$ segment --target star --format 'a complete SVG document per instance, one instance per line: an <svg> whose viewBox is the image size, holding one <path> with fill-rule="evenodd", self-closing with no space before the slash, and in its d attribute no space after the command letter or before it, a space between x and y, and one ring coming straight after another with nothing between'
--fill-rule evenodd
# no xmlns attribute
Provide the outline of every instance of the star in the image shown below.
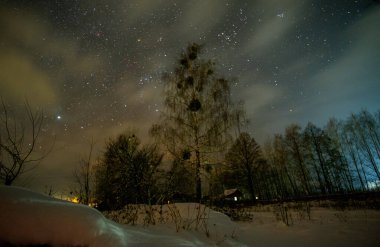
<svg viewBox="0 0 380 247"><path fill-rule="evenodd" d="M331 116L343 120L346 115L364 108L372 112L378 110L379 72L377 62L379 56L378 41L379 6L368 5L366 1L282 1L274 5L265 1L224 1L228 6L217 1L207 1L199 6L182 1L132 1L122 4L117 1L108 1L104 4L88 0L74 1L30 1L4 1L1 6L0 65L0 96L21 103L25 95L32 105L43 109L47 116L43 128L57 131L56 141L68 147L65 151L59 150L60 162L67 173L71 174L69 164L75 164L76 152L87 153L87 144L82 140L78 141L77 136L94 135L100 143L124 131L126 127L138 127L142 136L148 136L149 128L165 110L162 90L167 86L161 78L165 73L174 73L175 65L188 43L199 42L202 47L201 59L208 60L215 64L215 76L226 76L231 82L232 103L245 102L244 108L247 116L254 124L246 126L248 132L256 133L255 138L260 142L272 135L285 129L290 115L295 123L309 121L323 125ZM48 164L56 161L53 155L42 162ZM51 182L41 180L39 184L47 184ZM64 177L59 183L67 183Z"/></svg>

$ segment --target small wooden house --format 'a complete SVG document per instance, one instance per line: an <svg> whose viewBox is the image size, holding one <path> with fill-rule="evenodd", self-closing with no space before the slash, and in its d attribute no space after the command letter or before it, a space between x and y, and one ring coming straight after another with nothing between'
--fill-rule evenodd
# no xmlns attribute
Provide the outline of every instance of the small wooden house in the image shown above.
<svg viewBox="0 0 380 247"><path fill-rule="evenodd" d="M239 190L235 188L233 189L224 190L224 198L225 200L229 200L236 201L241 200L241 198L243 195L243 193Z"/></svg>

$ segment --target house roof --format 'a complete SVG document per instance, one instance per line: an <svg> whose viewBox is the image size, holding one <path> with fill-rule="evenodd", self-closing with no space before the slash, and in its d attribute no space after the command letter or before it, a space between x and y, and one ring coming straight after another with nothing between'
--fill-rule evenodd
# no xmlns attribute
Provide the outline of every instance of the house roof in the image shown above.
<svg viewBox="0 0 380 247"><path fill-rule="evenodd" d="M229 197L242 196L242 192L239 190L235 188L233 189L224 190L224 195L225 197Z"/></svg>

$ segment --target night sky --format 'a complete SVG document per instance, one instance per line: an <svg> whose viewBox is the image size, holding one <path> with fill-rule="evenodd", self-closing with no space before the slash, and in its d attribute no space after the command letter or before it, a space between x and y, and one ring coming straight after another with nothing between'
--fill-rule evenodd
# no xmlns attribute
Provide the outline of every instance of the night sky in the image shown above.
<svg viewBox="0 0 380 247"><path fill-rule="evenodd" d="M159 115L162 108L162 73L172 71L182 50L191 42L203 44L204 57L216 61L218 74L234 80L231 97L236 101L243 100L250 123L247 129L261 144L274 133L281 133L289 123L298 123L303 126L310 121L322 127L331 116L341 119L363 108L372 111L379 110L380 76L380 4L373 1L313 0L254 0L250 1L214 0L181 1L177 0L73 1L3 1L0 6L0 95L9 105L21 107L26 98L35 107L43 108L46 115L41 148L48 148L55 139L54 149L39 167L19 180L19 184L43 190L43 186L52 186L56 190L68 190L73 168L88 154L90 139L94 139L96 143L96 155L103 151L107 139L128 130L134 130L143 142L149 142L148 131Z"/></svg>

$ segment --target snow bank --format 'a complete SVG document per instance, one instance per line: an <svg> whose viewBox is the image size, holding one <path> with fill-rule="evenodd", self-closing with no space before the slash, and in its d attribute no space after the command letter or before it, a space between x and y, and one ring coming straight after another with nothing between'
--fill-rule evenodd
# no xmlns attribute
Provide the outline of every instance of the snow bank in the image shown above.
<svg viewBox="0 0 380 247"><path fill-rule="evenodd" d="M14 244L41 244L83 246L122 246L126 244L127 237L125 233L102 216L100 212L91 208L56 199L16 187L6 187L2 186L0 189L0 242L6 242Z"/></svg>
<svg viewBox="0 0 380 247"><path fill-rule="evenodd" d="M160 246L219 246L223 247L242 246L290 246L294 247L303 246L317 247L322 246L346 247L351 246L378 246L378 234L380 230L380 211L368 210L357 210L343 211L328 209L312 208L310 221L302 211L296 210L288 211L292 226L288 227L279 220L275 210L258 211L251 207L253 220L249 222L233 222L225 215L198 204L172 204L156 208L155 213L160 212L159 217L167 217L166 221L160 221L156 219L155 225L149 224L149 227L139 226L121 225L107 219L96 210L85 206L59 200L20 188L0 186L0 247L8 244L17 245L42 245L71 247L76 246L88 247L129 246L149 247ZM134 212L132 209L129 213L117 215L123 217ZM144 205L142 209L146 210L148 206ZM149 215L144 211L143 217Z"/></svg>
<svg viewBox="0 0 380 247"><path fill-rule="evenodd" d="M232 222L230 218L224 214L213 210L206 206L198 203L173 203L175 204L155 205L150 206L146 205L127 205L124 209L116 211L104 212L106 217L121 224L137 225L144 226L148 225L151 227L154 225L158 226L163 225L170 226L176 232L194 230L208 237L215 237L227 235L232 235L234 231L238 226L235 222Z"/></svg>
<svg viewBox="0 0 380 247"><path fill-rule="evenodd" d="M135 226L127 226L118 224L107 219L98 211L83 205L74 204L69 202L56 199L21 188L0 186L0 246L8 244L17 245L37 245L64 246L89 246L93 247L124 246L223 246L231 246L226 244L231 242L235 246L246 246L244 245L236 245L234 241L226 241L221 245L216 245L215 239L209 238L202 232L194 231L182 231L178 234L169 226L154 227L146 228ZM214 219L212 222L220 224L226 227L226 222L230 222L228 218L215 212ZM192 213L188 206L183 205L178 207L185 219L187 213ZM188 215L191 219L194 216Z"/></svg>

